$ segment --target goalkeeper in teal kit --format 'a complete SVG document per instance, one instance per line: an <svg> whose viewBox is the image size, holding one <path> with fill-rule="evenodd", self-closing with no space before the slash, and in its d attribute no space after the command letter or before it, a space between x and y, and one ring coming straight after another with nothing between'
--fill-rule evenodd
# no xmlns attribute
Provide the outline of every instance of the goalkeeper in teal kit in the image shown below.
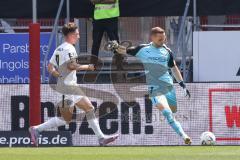
<svg viewBox="0 0 240 160"><path fill-rule="evenodd" d="M185 144L191 144L191 138L186 134L182 128L181 124L173 117L173 112L176 112L177 104L176 99L176 95L175 90L173 86L173 79L168 70L171 69L173 75L181 87L183 88L184 94L190 98L190 94L186 87L184 83L180 72L175 62L171 50L165 45L166 37L165 32L161 27L152 28L150 36L152 42L148 44L143 44L136 47L124 48L126 47L119 45L115 40L109 43L108 47L114 51L114 53L123 54L127 54L135 56L142 61L145 70L146 76L146 80L148 87L149 95L151 99L153 105L157 107L162 113L164 117L165 117L169 124L177 134L183 138Z"/></svg>

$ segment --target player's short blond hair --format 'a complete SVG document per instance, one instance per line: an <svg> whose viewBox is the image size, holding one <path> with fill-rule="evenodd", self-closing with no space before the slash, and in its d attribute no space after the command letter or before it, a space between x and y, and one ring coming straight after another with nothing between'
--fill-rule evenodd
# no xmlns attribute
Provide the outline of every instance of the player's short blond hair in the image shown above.
<svg viewBox="0 0 240 160"><path fill-rule="evenodd" d="M160 33L161 34L165 33L165 30L163 28L159 27L155 27L151 29L150 35L154 35Z"/></svg>
<svg viewBox="0 0 240 160"><path fill-rule="evenodd" d="M77 28L78 28L76 24L72 22L68 22L70 23L65 24L62 29L62 32L64 36L66 36L70 33L75 32Z"/></svg>

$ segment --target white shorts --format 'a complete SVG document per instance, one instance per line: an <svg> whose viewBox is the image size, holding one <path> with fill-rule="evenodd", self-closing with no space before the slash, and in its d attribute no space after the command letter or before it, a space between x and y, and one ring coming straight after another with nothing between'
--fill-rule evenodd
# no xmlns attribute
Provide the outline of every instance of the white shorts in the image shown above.
<svg viewBox="0 0 240 160"><path fill-rule="evenodd" d="M65 95L65 100L71 100L72 102L70 106L70 107L74 107L75 104L81 100L84 96L76 95Z"/></svg>

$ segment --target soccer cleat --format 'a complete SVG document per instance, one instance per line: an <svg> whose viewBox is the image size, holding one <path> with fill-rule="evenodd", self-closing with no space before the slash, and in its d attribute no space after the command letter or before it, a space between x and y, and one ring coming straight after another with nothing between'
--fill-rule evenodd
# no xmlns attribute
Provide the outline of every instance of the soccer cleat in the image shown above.
<svg viewBox="0 0 240 160"><path fill-rule="evenodd" d="M184 140L185 144L187 145L191 145L192 141L190 137L186 137Z"/></svg>
<svg viewBox="0 0 240 160"><path fill-rule="evenodd" d="M38 144L39 132L37 131L38 130L33 127L31 127L30 126L29 131L31 138L31 140L36 147L38 147Z"/></svg>
<svg viewBox="0 0 240 160"><path fill-rule="evenodd" d="M119 135L117 134L112 136L101 138L99 140L99 145L101 146L105 146L110 143L114 141L118 138Z"/></svg>

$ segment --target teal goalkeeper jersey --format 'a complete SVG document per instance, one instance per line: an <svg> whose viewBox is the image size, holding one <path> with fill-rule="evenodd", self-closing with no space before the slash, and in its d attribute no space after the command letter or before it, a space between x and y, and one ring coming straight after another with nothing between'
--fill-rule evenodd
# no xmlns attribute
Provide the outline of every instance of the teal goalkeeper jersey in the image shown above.
<svg viewBox="0 0 240 160"><path fill-rule="evenodd" d="M139 59L140 59L144 66L146 78L146 82L149 87L149 91L151 95L154 92L160 92L164 94L168 92L172 89L173 83L173 79L169 72L169 69L174 66L173 57L171 51L164 45L163 47L157 48L151 43L150 44L142 45L138 46L133 49L128 50L127 53L135 56Z"/></svg>

